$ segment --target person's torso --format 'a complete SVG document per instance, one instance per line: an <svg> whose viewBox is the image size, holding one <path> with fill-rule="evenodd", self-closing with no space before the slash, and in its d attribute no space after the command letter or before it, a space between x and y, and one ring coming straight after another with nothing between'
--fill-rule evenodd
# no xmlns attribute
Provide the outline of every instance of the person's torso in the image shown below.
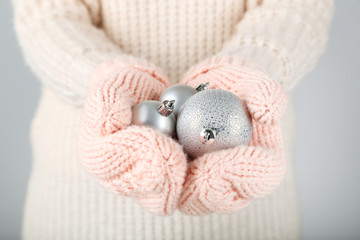
<svg viewBox="0 0 360 240"><path fill-rule="evenodd" d="M126 0L99 0L99 22L108 35L125 53L144 58L156 64L164 70L168 75L173 83L179 81L183 73L191 66L202 60L215 54L221 49L224 43L229 39L243 15L247 6L244 0Z"/></svg>

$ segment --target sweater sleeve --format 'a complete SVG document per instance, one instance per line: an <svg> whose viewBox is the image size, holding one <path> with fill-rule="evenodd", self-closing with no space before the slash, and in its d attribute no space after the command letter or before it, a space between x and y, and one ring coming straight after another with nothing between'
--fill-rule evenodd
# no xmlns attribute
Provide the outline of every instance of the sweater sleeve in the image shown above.
<svg viewBox="0 0 360 240"><path fill-rule="evenodd" d="M104 61L111 59L122 54L118 46L111 41L100 27L100 8L96 0L14 0L15 16L15 23L17 34L27 62L35 73L43 83L47 85L57 92L62 98L73 104L79 105L83 103L85 97L87 92L87 81L95 66Z"/></svg>
<svg viewBox="0 0 360 240"><path fill-rule="evenodd" d="M225 44L223 49L217 56L233 56L242 58L251 62L273 79L279 81L286 91L291 91L304 76L307 73L312 70L321 55L324 51L328 36L328 29L332 17L334 4L332 0L263 0L261 1L247 0L247 12L238 25L232 38Z"/></svg>

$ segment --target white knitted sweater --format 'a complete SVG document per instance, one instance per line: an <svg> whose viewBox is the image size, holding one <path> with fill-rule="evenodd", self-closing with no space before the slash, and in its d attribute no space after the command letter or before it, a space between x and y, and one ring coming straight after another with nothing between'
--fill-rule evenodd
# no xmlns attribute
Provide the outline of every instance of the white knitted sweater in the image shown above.
<svg viewBox="0 0 360 240"><path fill-rule="evenodd" d="M326 45L328 26L332 15L333 1L329 0L138 0L14 0L17 32L28 63L44 84L43 93L32 127L32 138L34 162L25 209L23 235L24 239L294 239L299 238L299 217L292 165L293 142L295 134L293 105L291 101L282 125L288 164L287 176L279 188L270 196L253 202L246 209L234 214L213 214L203 217L190 217L177 212L169 217L153 216L137 204L134 200L111 193L93 181L80 167L75 153L76 137L82 113L81 105L87 93L87 79L97 64L123 54L127 54L147 59L162 68L175 84L189 67L213 55L232 55L247 59L254 63L271 77L282 84L291 98L291 91L301 78L314 67Z"/></svg>

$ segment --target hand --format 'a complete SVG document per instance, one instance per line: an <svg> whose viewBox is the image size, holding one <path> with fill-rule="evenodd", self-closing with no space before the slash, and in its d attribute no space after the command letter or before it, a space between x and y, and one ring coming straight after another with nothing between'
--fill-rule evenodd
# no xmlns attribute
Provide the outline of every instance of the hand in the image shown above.
<svg viewBox="0 0 360 240"><path fill-rule="evenodd" d="M192 68L185 76L183 82L190 85L195 86L203 82L210 82L211 88L225 89L232 92L245 101L253 120L253 134L249 146L239 146L234 148L208 153L194 160L190 163L179 205L180 210L187 214L194 215L202 215L217 212L227 213L236 211L246 206L253 199L271 193L281 181L285 173L285 161L279 120L285 110L286 102L286 95L278 83L270 79L247 63L241 60L230 58L213 58Z"/></svg>
<svg viewBox="0 0 360 240"><path fill-rule="evenodd" d="M157 68L145 62L140 62L132 58L119 59L104 63L96 68L89 81L89 92L85 106L83 121L80 128L78 142L78 155L86 170L94 176L98 182L112 190L123 195L135 198L151 212L161 215L169 214L175 210L181 193L187 166L186 157L180 145L174 140L151 128L143 126L129 126L131 122L132 106L145 100L158 99L162 91L168 86L168 82L164 74Z"/></svg>

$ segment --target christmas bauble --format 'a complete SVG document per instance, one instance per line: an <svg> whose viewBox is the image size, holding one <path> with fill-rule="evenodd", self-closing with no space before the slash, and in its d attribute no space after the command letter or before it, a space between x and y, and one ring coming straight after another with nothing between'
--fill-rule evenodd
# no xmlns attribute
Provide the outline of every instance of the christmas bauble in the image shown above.
<svg viewBox="0 0 360 240"><path fill-rule="evenodd" d="M183 106L178 115L177 122L177 134L179 141L183 146L186 153L193 158L198 157L206 153L233 147L240 145L246 145L250 142L252 134L252 123L250 115L247 110L246 105L235 95L228 91L217 89L212 89L199 92L188 99Z"/></svg>
<svg viewBox="0 0 360 240"><path fill-rule="evenodd" d="M176 119L173 113L174 105L174 101L165 100L162 102L150 100L149 101L145 101L137 105L133 108L132 123L136 125L144 125L152 127L157 129L163 133L170 136L174 136L176 131Z"/></svg>
<svg viewBox="0 0 360 240"><path fill-rule="evenodd" d="M194 88L188 85L182 84L176 84L171 86L164 91L160 97L160 101L169 100L175 100L175 104L173 114L174 112L175 117L177 116L181 108L186 101L186 100L199 91L205 90L208 87L209 83L205 83L207 84L201 84L196 88Z"/></svg>

